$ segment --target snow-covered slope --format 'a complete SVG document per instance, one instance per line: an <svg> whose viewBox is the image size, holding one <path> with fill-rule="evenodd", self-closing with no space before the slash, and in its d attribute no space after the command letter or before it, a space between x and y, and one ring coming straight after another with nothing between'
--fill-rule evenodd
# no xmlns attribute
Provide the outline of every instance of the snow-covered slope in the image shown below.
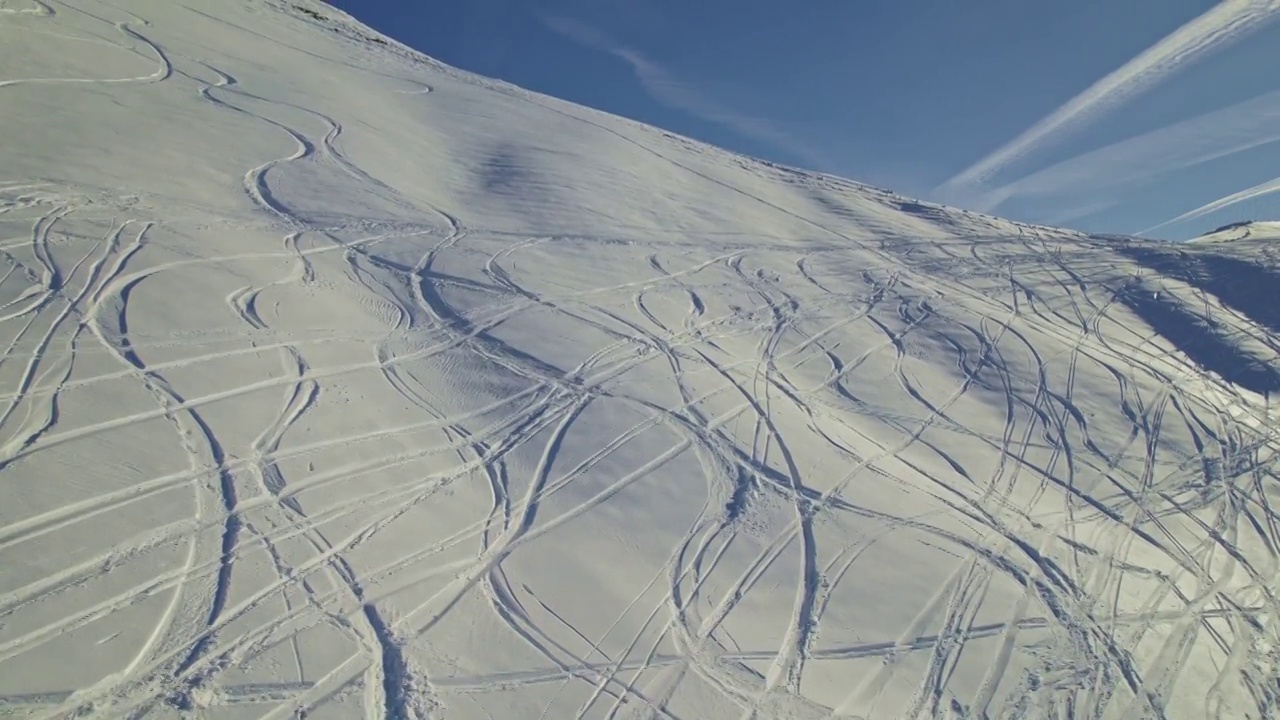
<svg viewBox="0 0 1280 720"><path fill-rule="evenodd" d="M1228 225L1194 239L1192 242L1225 242L1243 240L1275 240L1280 239L1280 222L1268 221L1248 221Z"/></svg>
<svg viewBox="0 0 1280 720"><path fill-rule="evenodd" d="M386 718L1264 718L1280 713L1280 528L1275 426L1265 398L1279 387L1276 257L1258 246L1168 246L1030 227L918 203L837 179L783 169L436 64L317 3L0 0L0 606L0 712L17 717Z"/></svg>

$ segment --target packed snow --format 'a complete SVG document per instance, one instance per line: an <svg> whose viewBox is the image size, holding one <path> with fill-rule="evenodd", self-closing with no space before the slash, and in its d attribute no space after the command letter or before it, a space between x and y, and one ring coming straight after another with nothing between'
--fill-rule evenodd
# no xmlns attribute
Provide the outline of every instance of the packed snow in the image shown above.
<svg viewBox="0 0 1280 720"><path fill-rule="evenodd" d="M1280 716L1280 480L1271 396L1280 388L1280 247L1273 243L1164 244L1013 224L746 158L655 129L452 69L413 52L317 1L0 0L0 715L28 718L524 718L734 720L977 718L1272 718Z"/></svg>

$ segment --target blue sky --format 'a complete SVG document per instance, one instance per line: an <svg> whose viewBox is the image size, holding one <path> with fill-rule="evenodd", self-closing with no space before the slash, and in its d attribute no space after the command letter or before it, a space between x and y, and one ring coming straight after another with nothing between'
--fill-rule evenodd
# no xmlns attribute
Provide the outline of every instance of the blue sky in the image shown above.
<svg viewBox="0 0 1280 720"><path fill-rule="evenodd" d="M1178 240L1238 220L1280 218L1280 0L1124 0L1092 3L1040 0L899 0L888 2L741 0L475 0L453 3L425 3L400 0L333 0L333 4L408 45L455 66L652 124L740 152L851 178L911 195L1027 220L1102 232L1139 233Z"/></svg>

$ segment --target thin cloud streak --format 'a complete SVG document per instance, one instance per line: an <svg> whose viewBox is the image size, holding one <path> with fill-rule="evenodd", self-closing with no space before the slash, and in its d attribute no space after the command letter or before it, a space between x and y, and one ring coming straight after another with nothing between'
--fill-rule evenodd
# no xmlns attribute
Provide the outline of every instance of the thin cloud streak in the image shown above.
<svg viewBox="0 0 1280 720"><path fill-rule="evenodd" d="M1085 90L1008 143L943 184L936 191L944 197L963 196L974 187L985 183L998 172L1031 152L1060 138L1063 134L1107 113L1211 52L1237 41L1275 17L1280 10L1280 0L1226 0L1180 28Z"/></svg>
<svg viewBox="0 0 1280 720"><path fill-rule="evenodd" d="M599 30L572 19L552 17L546 17L541 20L551 30L579 44L614 56L627 64L643 89L656 101L666 106L727 128L742 136L770 144L793 155L814 169L821 170L826 163L821 153L768 120L739 112L718 102L679 79L663 66L651 60L640 52L619 43Z"/></svg>
<svg viewBox="0 0 1280 720"><path fill-rule="evenodd" d="M1131 188L1147 180L1280 140L1280 91L1275 91L1083 154L1028 175L982 195L972 204L975 209L989 213L1010 199L1087 193L1108 192L1120 188Z"/></svg>
<svg viewBox="0 0 1280 720"><path fill-rule="evenodd" d="M1280 192L1280 178L1276 178L1213 201L1142 231L1137 235L1141 236L1168 226L1198 218L1239 203L1269 194Z"/></svg>

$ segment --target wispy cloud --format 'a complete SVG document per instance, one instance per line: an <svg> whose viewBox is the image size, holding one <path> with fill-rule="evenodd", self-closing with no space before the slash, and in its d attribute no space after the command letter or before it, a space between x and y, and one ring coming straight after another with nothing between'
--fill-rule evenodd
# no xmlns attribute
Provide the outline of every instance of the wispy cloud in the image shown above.
<svg viewBox="0 0 1280 720"><path fill-rule="evenodd" d="M975 187L985 184L999 171L1033 151L1061 138L1063 134L1107 113L1209 53L1234 42L1260 27L1280 12L1280 0L1224 0L1213 8L1180 28L1097 82L1005 145L949 180L936 190L947 199L965 199L972 195Z"/></svg>
<svg viewBox="0 0 1280 720"><path fill-rule="evenodd" d="M814 169L823 169L827 162L817 148L802 141L772 121L736 110L723 104L677 77L665 67L638 51L622 44L595 28L572 19L546 16L543 21L550 29L582 45L614 56L628 65L642 88L657 102L726 128L743 137L766 143L792 155Z"/></svg>
<svg viewBox="0 0 1280 720"><path fill-rule="evenodd" d="M1280 192L1280 178L1276 178L1213 201L1142 231L1139 235L1143 235L1174 224L1198 218L1239 203L1269 194Z"/></svg>
<svg viewBox="0 0 1280 720"><path fill-rule="evenodd" d="M977 209L990 212L1009 199L1063 196L1076 198L1106 195L1114 200L1116 189L1129 188L1171 172L1280 140L1280 90L1103 147L1048 167L978 196L971 204Z"/></svg>

